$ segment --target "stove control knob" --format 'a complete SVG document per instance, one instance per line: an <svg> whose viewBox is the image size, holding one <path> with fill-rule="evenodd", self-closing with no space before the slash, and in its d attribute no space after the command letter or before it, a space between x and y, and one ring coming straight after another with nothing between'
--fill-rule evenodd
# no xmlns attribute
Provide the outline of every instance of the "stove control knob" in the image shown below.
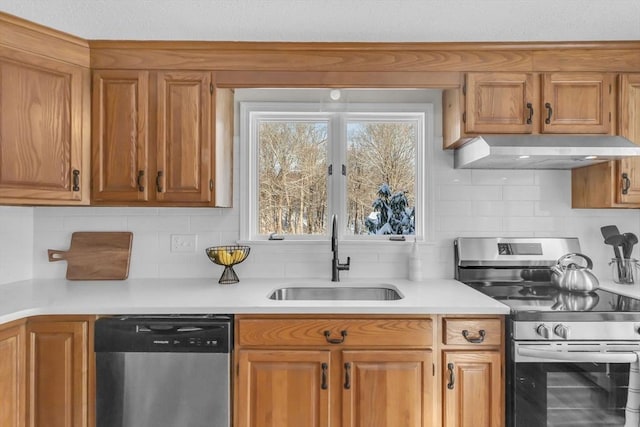
<svg viewBox="0 0 640 427"><path fill-rule="evenodd" d="M566 326L562 324L557 324L554 328L553 330L556 335L564 339L569 339L570 331L570 329Z"/></svg>
<svg viewBox="0 0 640 427"><path fill-rule="evenodd" d="M551 330L550 329L547 325L543 324L539 324L536 328L536 333L546 339L549 339L551 334Z"/></svg>

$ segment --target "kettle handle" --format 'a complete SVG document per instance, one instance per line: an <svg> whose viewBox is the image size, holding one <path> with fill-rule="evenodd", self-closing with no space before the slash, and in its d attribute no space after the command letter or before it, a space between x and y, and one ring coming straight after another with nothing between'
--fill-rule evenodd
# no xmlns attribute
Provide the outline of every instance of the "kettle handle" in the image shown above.
<svg viewBox="0 0 640 427"><path fill-rule="evenodd" d="M569 258L576 257L580 257L584 259L587 263L587 264L586 268L590 270L592 269L593 265L591 258L581 253L570 253L563 256L559 259L558 258L557 264L562 265L562 262Z"/></svg>

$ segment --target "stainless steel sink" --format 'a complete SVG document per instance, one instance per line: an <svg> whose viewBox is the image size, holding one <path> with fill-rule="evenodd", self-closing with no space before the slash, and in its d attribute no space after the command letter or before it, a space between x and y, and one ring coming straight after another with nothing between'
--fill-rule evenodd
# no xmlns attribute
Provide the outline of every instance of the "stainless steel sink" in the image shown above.
<svg viewBox="0 0 640 427"><path fill-rule="evenodd" d="M341 287L285 287L274 290L269 296L269 299L276 300L362 300L385 301L402 299L403 297L395 288L386 286L384 287Z"/></svg>

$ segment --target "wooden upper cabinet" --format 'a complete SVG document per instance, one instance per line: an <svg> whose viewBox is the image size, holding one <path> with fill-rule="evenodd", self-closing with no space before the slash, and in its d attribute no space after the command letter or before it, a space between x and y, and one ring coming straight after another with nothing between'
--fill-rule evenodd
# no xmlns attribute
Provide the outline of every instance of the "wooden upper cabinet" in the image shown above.
<svg viewBox="0 0 640 427"><path fill-rule="evenodd" d="M611 73L572 72L538 73L477 72L466 74L465 91L456 88L443 90L443 145L445 149L458 147L476 135L487 134L613 134L614 104L616 98L613 92L615 75Z"/></svg>
<svg viewBox="0 0 640 427"><path fill-rule="evenodd" d="M614 75L607 73L548 73L542 74L542 107L544 108L540 132L547 133L606 134L611 133L613 91Z"/></svg>
<svg viewBox="0 0 640 427"><path fill-rule="evenodd" d="M213 72L175 71L100 70L93 73L93 172L92 203L102 205L176 206L231 206L233 123L233 92L229 89L214 89Z"/></svg>
<svg viewBox="0 0 640 427"><path fill-rule="evenodd" d="M148 119L149 72L144 71L96 71L93 76L93 129L92 164L93 168L92 197L93 201L118 201L122 202L147 201L149 196Z"/></svg>
<svg viewBox="0 0 640 427"><path fill-rule="evenodd" d="M622 75L620 79L620 129L619 134L640 146L640 74L630 74L628 75ZM616 201L621 204L632 204L640 207L640 159L637 157L629 157L616 162L617 166L616 175L619 191L616 191L617 199Z"/></svg>
<svg viewBox="0 0 640 427"><path fill-rule="evenodd" d="M23 204L89 204L89 168L85 161L85 149L87 160L90 140L83 127L83 114L89 107L83 103L89 97L89 71L82 67L0 47L0 203Z"/></svg>
<svg viewBox="0 0 640 427"><path fill-rule="evenodd" d="M530 133L534 130L533 115L536 101L534 76L530 73L468 73L466 77L466 95L465 99L466 111L466 132L471 133Z"/></svg>
<svg viewBox="0 0 640 427"><path fill-rule="evenodd" d="M213 178L211 174L212 162L211 146L212 142L212 91L211 72L160 72L157 76L157 160L156 183L157 200L171 202L211 202L212 196Z"/></svg>
<svg viewBox="0 0 640 427"><path fill-rule="evenodd" d="M631 157L622 160L606 162L587 167L572 169L572 208L640 208L640 159L636 157ZM620 76L619 82L618 133L636 144L640 145L640 74L625 74Z"/></svg>

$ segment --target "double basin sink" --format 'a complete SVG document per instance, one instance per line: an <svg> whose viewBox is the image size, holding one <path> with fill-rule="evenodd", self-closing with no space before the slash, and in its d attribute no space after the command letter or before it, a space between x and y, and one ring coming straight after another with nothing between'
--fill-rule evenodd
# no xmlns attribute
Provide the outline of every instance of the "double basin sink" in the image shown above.
<svg viewBox="0 0 640 427"><path fill-rule="evenodd" d="M269 295L269 299L282 301L287 300L311 300L318 301L322 300L383 301L389 301L402 299L403 297L395 287L388 285L379 285L377 286L367 286L357 287L343 286L321 287L294 286L284 287L276 289Z"/></svg>

